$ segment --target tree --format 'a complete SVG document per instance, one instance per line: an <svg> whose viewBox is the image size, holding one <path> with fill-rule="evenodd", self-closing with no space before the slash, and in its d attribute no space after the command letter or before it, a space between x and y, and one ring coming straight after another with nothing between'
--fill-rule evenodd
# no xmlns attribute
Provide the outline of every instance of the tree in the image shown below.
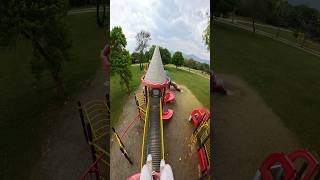
<svg viewBox="0 0 320 180"><path fill-rule="evenodd" d="M107 3L109 6L109 3L104 0L96 0L96 18L97 24L99 27L103 27L107 25L108 21L107 23L106 7ZM100 9L102 6L102 11L100 14ZM101 3L101 7L100 5Z"/></svg>
<svg viewBox="0 0 320 180"><path fill-rule="evenodd" d="M232 14L232 23L234 20L234 15L236 8L240 3L239 0L218 0L216 4L216 8L214 14L215 12L215 16L219 16L221 14L225 16L226 15L231 12Z"/></svg>
<svg viewBox="0 0 320 180"><path fill-rule="evenodd" d="M22 36L25 40L30 41L32 45L32 49L34 57L31 63L31 70L35 75L38 80L44 71L49 70L55 85L58 97L65 98L65 92L62 74L62 62L70 59L69 52L71 45L71 43L65 23L65 18L67 14L68 4L66 0L54 0L48 1L8 0L0 4L0 39L1 45L7 47L16 43L18 38Z"/></svg>
<svg viewBox="0 0 320 180"><path fill-rule="evenodd" d="M210 23L211 23L209 19L208 24L203 33L204 33L203 36L202 36L205 43L207 47L207 50L210 50L211 45L210 44Z"/></svg>
<svg viewBox="0 0 320 180"><path fill-rule="evenodd" d="M139 63L140 53L135 52L134 51L131 55L132 64L134 64Z"/></svg>
<svg viewBox="0 0 320 180"><path fill-rule="evenodd" d="M190 70L193 66L193 62L194 64L193 60L194 61L192 58L185 61L185 66L189 68L189 73L190 71Z"/></svg>
<svg viewBox="0 0 320 180"><path fill-rule="evenodd" d="M110 33L110 58L111 70L111 74L117 73L120 77L120 84L126 86L128 94L130 91L130 83L132 76L131 72L129 68L131 60L130 53L124 48L127 44L126 38L122 31L122 27L114 27Z"/></svg>
<svg viewBox="0 0 320 180"><path fill-rule="evenodd" d="M176 68L181 66L182 64L183 66L184 60L182 53L180 51L176 51L178 52L175 52L172 58L172 62L175 66L176 64Z"/></svg>
<svg viewBox="0 0 320 180"><path fill-rule="evenodd" d="M147 47L148 47L148 43L151 39L151 34L148 32L141 30L143 31L138 32L136 36L137 44L136 51L140 52L140 69L142 72L143 68L142 64L144 57L144 52Z"/></svg>
<svg viewBox="0 0 320 180"><path fill-rule="evenodd" d="M262 19L268 12L269 14L267 7L267 1L269 0L241 0L241 7L239 8L242 13L247 16L251 17L253 31L255 34L256 30L255 23L256 19Z"/></svg>
<svg viewBox="0 0 320 180"><path fill-rule="evenodd" d="M156 46L154 45L153 44L145 54L145 58L148 63L150 61L152 57Z"/></svg>
<svg viewBox="0 0 320 180"><path fill-rule="evenodd" d="M166 64L170 64L171 62L171 54L169 50L165 48L159 47L160 52L162 61L164 65Z"/></svg>

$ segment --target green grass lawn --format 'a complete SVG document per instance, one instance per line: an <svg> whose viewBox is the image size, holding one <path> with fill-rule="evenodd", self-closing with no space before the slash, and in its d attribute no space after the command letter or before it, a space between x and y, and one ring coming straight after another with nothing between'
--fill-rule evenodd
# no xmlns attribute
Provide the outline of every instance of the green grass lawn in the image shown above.
<svg viewBox="0 0 320 180"><path fill-rule="evenodd" d="M179 87L179 84L185 85L187 88L191 90L191 91L203 105L205 107L209 109L210 109L210 84L209 79L200 76L193 73L190 73L186 71L177 69L173 67L170 67L166 66L165 68L168 70L172 77L173 81L177 83Z"/></svg>
<svg viewBox="0 0 320 180"><path fill-rule="evenodd" d="M111 100L110 104L111 108L111 126L114 126L119 119L121 112L122 114L122 109L125 102L128 96L128 94L124 86L121 86L119 82L120 81L120 77L116 74L110 77L110 95ZM140 71L139 66L135 65L137 66L131 66L130 69L132 73L132 80L130 83L130 88L131 88L133 92L141 83L141 76L143 75L144 71Z"/></svg>
<svg viewBox="0 0 320 180"><path fill-rule="evenodd" d="M297 42L296 41L293 35L293 32L282 30L284 29L280 29L280 30L274 28L263 26L256 24L256 29L262 31L272 34L273 34L275 37L279 30L279 38L280 37L293 42ZM252 27L251 21L250 23L240 22L236 22L238 23L249 27Z"/></svg>
<svg viewBox="0 0 320 180"><path fill-rule="evenodd" d="M282 38L295 43L297 42L294 36L293 37L293 32L283 30L282 28L281 30L280 28L278 36ZM275 37L278 32L278 29L273 28L269 27L267 27L256 24L256 29L272 34L273 34ZM313 42L309 40L308 40L302 45L305 47L316 51L320 51L320 44L315 42ZM239 24L244 25L250 27L252 27L251 22L250 23L242 22L236 22Z"/></svg>
<svg viewBox="0 0 320 180"><path fill-rule="evenodd" d="M40 156L40 147L41 139L46 136L46 132L48 124L46 124L47 119L39 117L47 112L49 107L54 109L58 109L59 103L55 95L54 85L48 72L44 74L39 83L36 82L33 76L30 72L30 61L32 58L30 43L21 39L16 48L12 50L1 50L0 57L0 92L1 96L0 107L1 112L0 121L1 128L0 167L0 179L28 179L34 163ZM66 91L69 96L73 96L80 92L94 76L96 71L100 66L101 62L99 58L99 54L104 45L106 37L106 30L97 28L96 24L95 13L87 13L83 14L72 15L67 17L68 26L72 35L73 45L71 50L72 56L72 60L63 64L63 76L65 80Z"/></svg>
<svg viewBox="0 0 320 180"><path fill-rule="evenodd" d="M237 75L243 79L259 93L265 101L280 118L287 127L294 132L307 147L311 147L319 153L320 151L320 113L319 109L320 105L320 59L315 56L309 54L295 48L290 47L282 43L259 35L255 35L250 32L216 22L214 25L214 37L218 37L213 40L214 68L217 72Z"/></svg>

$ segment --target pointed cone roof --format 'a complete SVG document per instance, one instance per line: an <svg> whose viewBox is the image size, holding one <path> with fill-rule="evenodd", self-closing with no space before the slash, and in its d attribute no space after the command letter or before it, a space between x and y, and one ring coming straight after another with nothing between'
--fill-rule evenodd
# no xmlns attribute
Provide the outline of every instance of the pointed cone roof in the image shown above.
<svg viewBox="0 0 320 180"><path fill-rule="evenodd" d="M163 87L167 85L168 81L168 79L164 70L164 69L160 53L159 48L157 45L155 49L147 71L143 81L143 84L146 86L159 87Z"/></svg>

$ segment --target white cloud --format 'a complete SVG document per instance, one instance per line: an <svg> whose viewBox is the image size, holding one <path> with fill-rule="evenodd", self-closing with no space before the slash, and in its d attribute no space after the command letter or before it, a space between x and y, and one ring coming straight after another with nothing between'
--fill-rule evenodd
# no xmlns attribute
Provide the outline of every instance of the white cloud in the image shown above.
<svg viewBox="0 0 320 180"><path fill-rule="evenodd" d="M136 46L135 36L139 31L144 30L151 33L151 39L150 44L156 44L167 48L174 51L181 51L186 54L193 54L201 58L209 59L209 53L202 39L203 30L204 30L207 24L208 18L206 14L210 11L210 0L111 0L110 5L110 27L121 26L124 33L127 39L127 49L131 52L133 52Z"/></svg>

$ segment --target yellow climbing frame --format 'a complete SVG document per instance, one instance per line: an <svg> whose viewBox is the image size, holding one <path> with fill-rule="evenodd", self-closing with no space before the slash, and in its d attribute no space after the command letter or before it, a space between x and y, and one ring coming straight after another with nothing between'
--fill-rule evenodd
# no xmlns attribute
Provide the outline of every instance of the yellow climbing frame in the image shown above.
<svg viewBox="0 0 320 180"><path fill-rule="evenodd" d="M140 162L141 168L141 170L144 164L144 148L145 140L147 135L148 123L149 123L148 119L149 115L149 105L150 101L147 101L147 105L145 119L144 124L145 122L144 127L143 139L142 144L141 159L141 164ZM149 94L147 90L147 96L149 99Z"/></svg>

